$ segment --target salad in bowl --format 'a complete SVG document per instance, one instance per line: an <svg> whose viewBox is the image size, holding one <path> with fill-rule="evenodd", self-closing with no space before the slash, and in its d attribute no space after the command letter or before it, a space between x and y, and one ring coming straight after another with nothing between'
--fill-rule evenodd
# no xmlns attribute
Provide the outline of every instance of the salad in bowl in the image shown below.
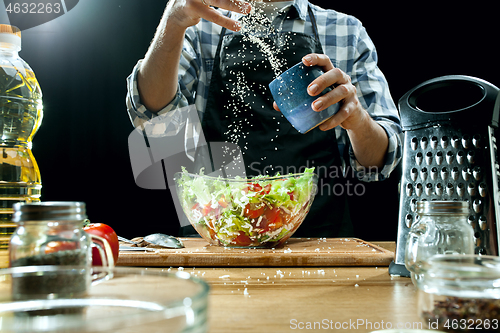
<svg viewBox="0 0 500 333"><path fill-rule="evenodd" d="M192 174L184 170L174 176L177 193L184 212L193 226L200 235L211 244L229 247L276 247L282 244L293 235L305 218L313 202L317 189L318 179L313 167L300 174L291 174L283 176L259 176L251 178L232 178L212 177L201 174Z"/></svg>

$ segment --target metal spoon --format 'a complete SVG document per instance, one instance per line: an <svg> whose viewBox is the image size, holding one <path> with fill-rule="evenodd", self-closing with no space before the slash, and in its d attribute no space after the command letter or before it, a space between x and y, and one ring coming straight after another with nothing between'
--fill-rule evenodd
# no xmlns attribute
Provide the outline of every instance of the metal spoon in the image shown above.
<svg viewBox="0 0 500 333"><path fill-rule="evenodd" d="M144 240L152 244L153 244L170 248L183 248L184 244L178 239L172 236L164 234L159 233L155 233L144 237Z"/></svg>
<svg viewBox="0 0 500 333"><path fill-rule="evenodd" d="M178 239L172 236L167 235L159 233L155 233L144 237L143 240L149 243L160 246L170 248L183 248L184 244ZM118 239L124 242L125 242L137 245L141 243L135 242L127 239L120 236L118 236Z"/></svg>

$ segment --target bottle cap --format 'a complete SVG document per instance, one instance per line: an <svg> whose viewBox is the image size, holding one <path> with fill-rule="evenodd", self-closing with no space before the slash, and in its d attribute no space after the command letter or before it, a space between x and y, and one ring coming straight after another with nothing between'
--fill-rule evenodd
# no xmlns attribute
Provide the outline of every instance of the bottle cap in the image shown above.
<svg viewBox="0 0 500 333"><path fill-rule="evenodd" d="M420 214L469 214L469 206L467 202L463 201L418 201L417 204L417 213Z"/></svg>
<svg viewBox="0 0 500 333"><path fill-rule="evenodd" d="M1 44L7 44L14 45L17 49L18 51L21 50L21 33L20 29L14 26L4 24L0 24L0 47L4 47L5 46Z"/></svg>
<svg viewBox="0 0 500 333"><path fill-rule="evenodd" d="M16 203L13 205L14 213L12 219L13 222L33 221L48 221L52 220L59 221L82 221L87 219L85 202L63 202L65 201L58 202L56 201L52 202L48 201L46 202L22 203Z"/></svg>

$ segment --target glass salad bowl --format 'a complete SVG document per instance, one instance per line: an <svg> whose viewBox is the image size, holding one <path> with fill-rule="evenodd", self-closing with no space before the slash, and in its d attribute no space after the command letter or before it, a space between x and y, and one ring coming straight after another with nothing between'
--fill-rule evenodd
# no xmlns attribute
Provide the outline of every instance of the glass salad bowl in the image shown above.
<svg viewBox="0 0 500 333"><path fill-rule="evenodd" d="M174 177L178 197L184 212L192 225L199 234L212 245L218 245L228 247L254 247L269 248L281 246L299 227L308 213L317 191L317 185L318 179L311 169L306 169L304 173L281 176L259 176L251 178L226 178L192 174L185 171L177 173Z"/></svg>

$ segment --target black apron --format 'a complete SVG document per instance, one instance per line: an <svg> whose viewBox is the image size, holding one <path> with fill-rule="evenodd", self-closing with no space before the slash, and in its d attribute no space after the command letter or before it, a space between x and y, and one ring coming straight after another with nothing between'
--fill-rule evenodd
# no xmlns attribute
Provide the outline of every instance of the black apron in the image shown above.
<svg viewBox="0 0 500 333"><path fill-rule="evenodd" d="M202 122L203 131L207 142L233 142L241 148L248 177L263 174L273 175L277 172L284 174L300 172L307 167L316 167L315 172L319 178L317 195L306 219L293 237L334 237L339 235L345 208L344 181L341 161L334 129L324 132L316 128L303 135L295 130L282 114L273 109L273 100L268 85L276 76L266 55L262 52L258 45L238 33L225 34L227 29L223 29L220 36L210 84L207 103ZM265 36L266 45L282 45L286 42L286 51L276 56L287 62L281 72L300 62L303 56L310 53L323 53L314 15L308 5L309 18L314 30L314 37L300 33L282 32ZM282 13L273 22L283 21L288 13Z"/></svg>

